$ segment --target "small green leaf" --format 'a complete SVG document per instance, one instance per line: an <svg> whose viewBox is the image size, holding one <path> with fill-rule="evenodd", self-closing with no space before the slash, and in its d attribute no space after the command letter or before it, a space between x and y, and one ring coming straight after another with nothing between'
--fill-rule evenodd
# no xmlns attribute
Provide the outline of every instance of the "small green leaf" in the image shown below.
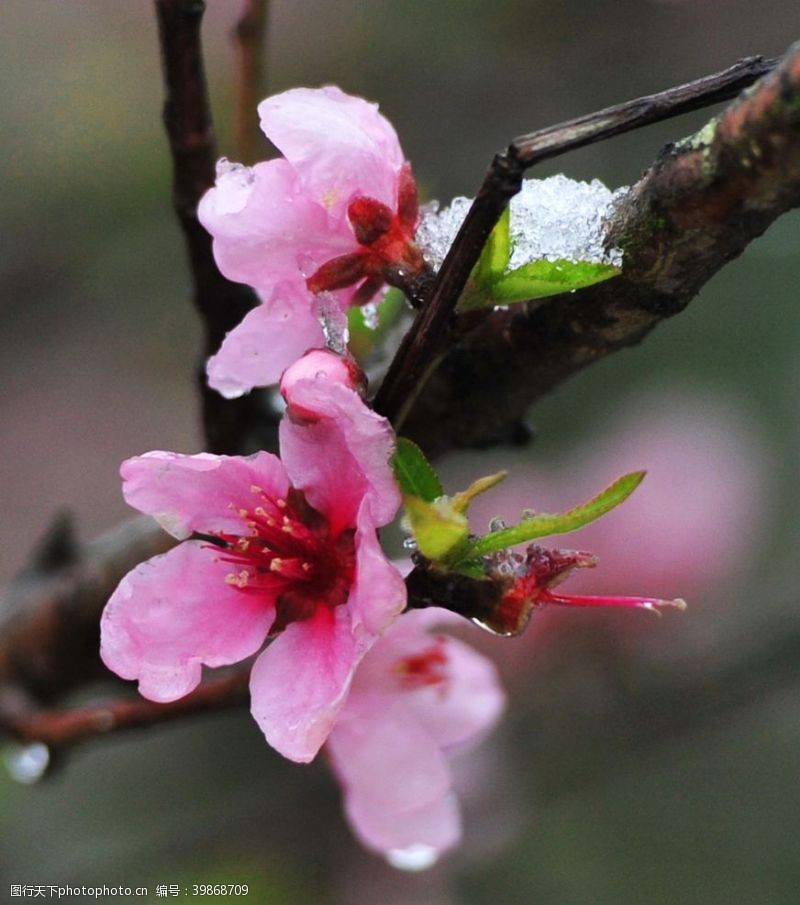
<svg viewBox="0 0 800 905"><path fill-rule="evenodd" d="M443 489L438 476L420 448L414 442L402 437L398 437L394 456L392 460L395 477L400 487L402 494L417 497L427 502L431 502L443 495Z"/></svg>
<svg viewBox="0 0 800 905"><path fill-rule="evenodd" d="M473 278L476 284L483 288L491 288L506 272L510 258L511 251L510 234L510 208L507 206L497 223L491 232L473 272Z"/></svg>
<svg viewBox="0 0 800 905"><path fill-rule="evenodd" d="M424 500L417 496L404 496L404 502L406 511L419 552L431 560L438 561L446 558L464 544L468 537L469 532L467 519L463 514L456 511L446 497L432 502Z"/></svg>
<svg viewBox="0 0 800 905"><path fill-rule="evenodd" d="M529 263L504 275L492 288L492 295L498 302L513 302L540 298L589 286L616 276L622 271L614 265L591 262L575 262L561 259L556 261L540 260Z"/></svg>
<svg viewBox="0 0 800 905"><path fill-rule="evenodd" d="M613 509L625 500L638 486L646 475L643 470L622 476L594 498L566 512L558 514L550 514L544 513L522 521L518 525L485 535L479 538L464 551L464 559L472 559L541 537L571 532L595 520Z"/></svg>
<svg viewBox="0 0 800 905"><path fill-rule="evenodd" d="M466 513L468 507L474 498L480 494L485 492L494 487L504 480L508 474L507 470L503 470L494 474L483 477L476 480L465 490L456 494L451 499L452 505L455 510L462 513Z"/></svg>

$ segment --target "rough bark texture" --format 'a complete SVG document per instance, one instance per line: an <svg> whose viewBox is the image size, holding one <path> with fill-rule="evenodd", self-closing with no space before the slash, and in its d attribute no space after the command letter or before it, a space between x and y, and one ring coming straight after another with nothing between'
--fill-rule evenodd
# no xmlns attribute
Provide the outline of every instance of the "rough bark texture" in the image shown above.
<svg viewBox="0 0 800 905"><path fill-rule="evenodd" d="M486 315L478 325L461 323L462 334L416 401L403 430L434 456L451 447L480 446L507 435L508 427L523 418L531 404L584 367L620 349L638 343L659 322L683 310L700 289L724 264L736 257L779 216L800 203L800 45L795 45L777 68L690 139L668 146L618 206L608 242L624 249L623 276L578 292Z"/></svg>

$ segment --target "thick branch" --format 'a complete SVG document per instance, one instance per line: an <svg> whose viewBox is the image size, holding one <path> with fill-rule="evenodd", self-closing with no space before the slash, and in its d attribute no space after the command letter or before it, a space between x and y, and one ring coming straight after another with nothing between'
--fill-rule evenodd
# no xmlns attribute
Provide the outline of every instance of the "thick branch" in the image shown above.
<svg viewBox="0 0 800 905"><path fill-rule="evenodd" d="M93 679L107 674L99 660L99 619L107 600L124 575L142 561L171 547L175 542L149 517L139 517L126 522L84 547L77 547L68 522L58 519L34 556L30 567L20 574L0 600L0 687L42 702L52 701Z"/></svg>
<svg viewBox="0 0 800 905"><path fill-rule="evenodd" d="M451 340L456 305L489 235L512 197L519 191L524 170L538 162L593 143L733 97L775 66L775 62L754 56L741 61L724 71L653 95L640 98L514 139L505 152L496 155L472 205L432 285L424 308L402 341L375 400L375 409L387 417L399 428L429 378L436 369Z"/></svg>
<svg viewBox="0 0 800 905"><path fill-rule="evenodd" d="M166 95L164 118L173 164L173 195L175 208L186 242L194 287L194 301L204 327L205 337L203 360L197 376L203 403L203 420L208 449L220 453L248 452L275 445L275 432L266 413L263 394L255 393L237 400L226 400L206 385L204 369L205 357L217 351L224 337L257 302L254 292L244 285L230 282L221 275L214 260L210 236L197 220L197 204L207 189L214 184L216 154L202 58L200 30L205 4L199 0L155 0L158 21Z"/></svg>
<svg viewBox="0 0 800 905"><path fill-rule="evenodd" d="M582 368L626 346L638 343L658 322L682 310L708 280L784 212L800 204L800 46L794 46L775 71L763 79L690 140L667 146L653 166L618 205L607 241L624 249L623 276L582 291L491 314L456 342L418 400L404 430L434 455L452 447L483 445L503 437L509 426L523 418L532 403Z"/></svg>

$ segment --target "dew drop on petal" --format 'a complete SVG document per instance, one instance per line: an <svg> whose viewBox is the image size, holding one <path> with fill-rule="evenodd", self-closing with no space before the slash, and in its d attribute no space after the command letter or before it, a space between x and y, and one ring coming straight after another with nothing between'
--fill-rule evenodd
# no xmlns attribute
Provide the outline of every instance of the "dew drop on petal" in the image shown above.
<svg viewBox="0 0 800 905"><path fill-rule="evenodd" d="M6 747L3 753L4 762L9 775L15 781L22 784L34 784L43 777L50 763L50 752L48 747L39 741L25 745L10 745Z"/></svg>
<svg viewBox="0 0 800 905"><path fill-rule="evenodd" d="M386 856L388 863L397 869L413 872L425 870L433 866L438 859L438 853L436 849L429 845L418 843L403 849L391 849Z"/></svg>

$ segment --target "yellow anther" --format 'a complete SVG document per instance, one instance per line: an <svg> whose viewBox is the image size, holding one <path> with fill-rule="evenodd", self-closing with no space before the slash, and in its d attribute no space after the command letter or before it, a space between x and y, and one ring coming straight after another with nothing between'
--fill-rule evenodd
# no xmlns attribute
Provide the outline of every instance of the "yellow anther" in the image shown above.
<svg viewBox="0 0 800 905"><path fill-rule="evenodd" d="M257 516L262 517L266 517L267 515L266 510L262 507L257 507L254 511Z"/></svg>
<svg viewBox="0 0 800 905"><path fill-rule="evenodd" d="M251 493L255 495L259 495L263 493L263 489L259 486L255 484L252 484L250 488Z"/></svg>
<svg viewBox="0 0 800 905"><path fill-rule="evenodd" d="M283 565L283 560L276 557L271 561L270 566L270 570L272 571L281 572Z"/></svg>
<svg viewBox="0 0 800 905"><path fill-rule="evenodd" d="M243 518L247 517L249 514L248 510L243 508L238 509L238 514Z"/></svg>
<svg viewBox="0 0 800 905"><path fill-rule="evenodd" d="M277 506L282 509L286 508L287 504L286 500L282 499L278 499L276 502Z"/></svg>

